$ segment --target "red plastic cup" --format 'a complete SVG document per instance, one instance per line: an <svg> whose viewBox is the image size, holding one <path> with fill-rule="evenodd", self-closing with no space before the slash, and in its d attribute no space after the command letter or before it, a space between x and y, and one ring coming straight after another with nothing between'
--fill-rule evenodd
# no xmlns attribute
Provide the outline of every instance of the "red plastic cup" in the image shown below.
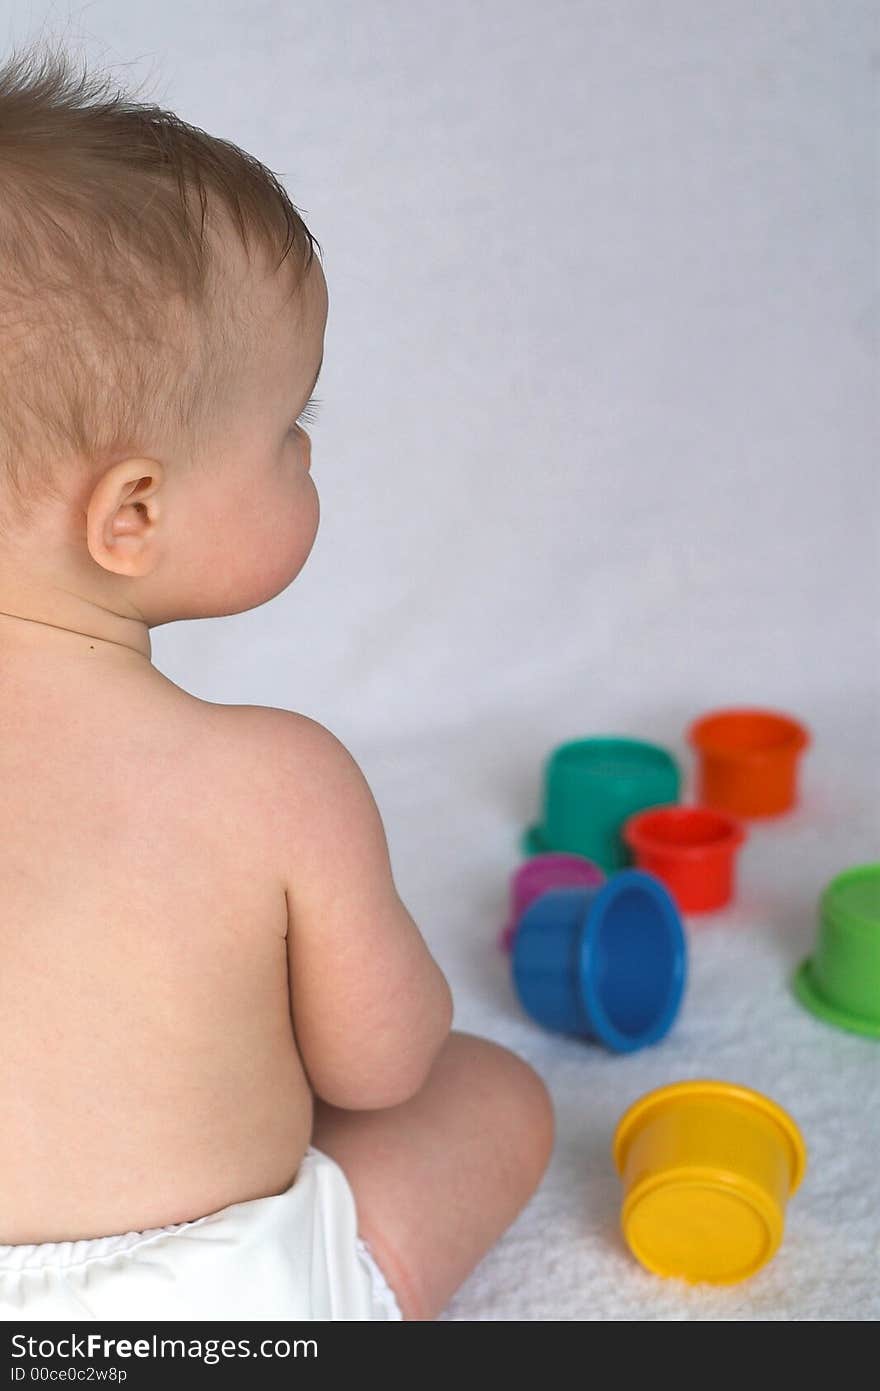
<svg viewBox="0 0 880 1391"><path fill-rule="evenodd" d="M499 939L499 945L505 950L511 950L519 920L528 906L541 895L551 889L573 887L598 887L605 883L605 874L593 861L577 854L565 852L549 852L528 858L514 873L511 879L511 901L510 914Z"/></svg>
<svg viewBox="0 0 880 1391"><path fill-rule="evenodd" d="M797 801L797 768L799 756L810 743L810 732L794 718L779 712L750 708L735 708L716 711L705 715L689 727L687 738L700 757L698 801L704 806L744 817L770 817L789 811Z"/></svg>
<svg viewBox="0 0 880 1391"><path fill-rule="evenodd" d="M634 855L637 867L654 875L663 882L683 912L697 913L719 909L728 903L733 895L736 852L747 836L745 831L731 816L707 807L671 805L640 812L628 819L622 830L623 839Z"/></svg>

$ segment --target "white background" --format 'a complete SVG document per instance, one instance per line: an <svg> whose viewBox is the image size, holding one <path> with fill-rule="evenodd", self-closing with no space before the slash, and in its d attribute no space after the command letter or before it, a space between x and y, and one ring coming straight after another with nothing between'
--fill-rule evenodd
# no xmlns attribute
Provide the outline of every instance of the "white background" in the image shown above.
<svg viewBox="0 0 880 1391"><path fill-rule="evenodd" d="M880 856L880 500L876 398L878 329L877 138L878 6L865 0L541 0L344 0L42 4L6 0L6 46L44 32L62 36L151 100L254 153L279 174L322 246L331 302L312 469L322 498L322 525L310 563L290 589L257 612L155 630L154 660L173 680L207 700L297 708L331 727L359 758L383 811L397 883L455 989L458 1026L504 1041L533 1062L553 1090L559 1129L556 1157L538 1197L453 1301L451 1318L864 1318L880 1316L880 1045L819 1025L791 1000L787 978L814 938L817 893L836 871ZM741 701L795 712L814 733L797 813L753 830L742 857L739 899L727 912L691 922L691 985L678 1026L662 1045L625 1059L543 1033L520 1014L495 945L521 828L539 812L541 764L553 745L579 735L618 732L660 741L692 769L682 734L697 713ZM652 1085L706 1074L757 1086L793 1110L806 1135L811 1163L777 1259L756 1278L732 1290L694 1290L644 1274L620 1244L609 1136L624 1107Z"/></svg>

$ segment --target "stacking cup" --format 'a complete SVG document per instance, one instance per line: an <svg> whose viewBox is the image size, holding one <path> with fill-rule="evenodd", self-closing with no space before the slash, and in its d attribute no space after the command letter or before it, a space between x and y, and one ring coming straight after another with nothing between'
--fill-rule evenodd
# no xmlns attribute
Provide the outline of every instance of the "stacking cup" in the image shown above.
<svg viewBox="0 0 880 1391"><path fill-rule="evenodd" d="M778 1104L754 1090L720 1081L702 1080L676 1083L645 1094L620 1119L613 1142L614 1162L623 1182L622 1230L630 1249L643 1266L657 1275L678 1277L694 1283L732 1284L748 1278L772 1258L782 1239L787 1201L802 1181L807 1155L798 1126Z"/></svg>
<svg viewBox="0 0 880 1391"><path fill-rule="evenodd" d="M546 1028L597 1042L615 1052L630 1052L658 1041L668 1032L679 1010L686 977L686 945L681 919L670 896L656 879L637 870L623 870L597 889L567 888L550 890L532 902L521 918L513 942L512 965L515 988L525 1011Z"/></svg>
<svg viewBox="0 0 880 1391"><path fill-rule="evenodd" d="M802 964L794 980L795 993L802 1004L816 1016L843 1029L880 1039L880 862L848 869L830 881L820 897L819 930L814 955Z"/></svg>
<svg viewBox="0 0 880 1391"><path fill-rule="evenodd" d="M529 829L522 840L525 854L532 855L552 851L573 852L594 861L609 874L629 864L630 854L619 833L626 818L645 807L678 802L680 787L680 771L673 757L661 747L625 737L596 737L568 742L556 748L545 765L543 822Z"/></svg>
<svg viewBox="0 0 880 1391"><path fill-rule="evenodd" d="M699 760L697 801L703 805L741 817L770 817L789 811L797 802L797 773L799 756L810 744L810 734L804 726L788 715L763 709L737 708L716 711L705 715L691 725L687 733L688 740L697 752Z"/></svg>
<svg viewBox="0 0 880 1391"><path fill-rule="evenodd" d="M501 935L500 944L504 950L510 950L519 920L531 902L550 889L566 887L600 887L605 881L605 875L597 865L579 855L551 852L528 859L511 876L511 897L509 917Z"/></svg>
<svg viewBox="0 0 880 1391"><path fill-rule="evenodd" d="M708 808L687 806L670 806L643 811L628 819L623 828L623 839L633 852L638 867L657 876L670 891L681 911L695 913L719 909L729 902L734 892L735 855L745 838L745 832L732 817Z"/></svg>

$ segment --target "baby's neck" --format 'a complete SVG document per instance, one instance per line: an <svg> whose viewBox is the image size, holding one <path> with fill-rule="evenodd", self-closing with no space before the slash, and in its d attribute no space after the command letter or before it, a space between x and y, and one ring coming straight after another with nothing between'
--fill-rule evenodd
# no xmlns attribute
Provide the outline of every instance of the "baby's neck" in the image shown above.
<svg viewBox="0 0 880 1391"><path fill-rule="evenodd" d="M151 659L150 629L140 617L129 617L97 598L87 597L72 586L54 581L44 584L21 579L21 571L10 573L10 568L0 563L0 641L5 651L61 653L75 651L134 654L150 663Z"/></svg>

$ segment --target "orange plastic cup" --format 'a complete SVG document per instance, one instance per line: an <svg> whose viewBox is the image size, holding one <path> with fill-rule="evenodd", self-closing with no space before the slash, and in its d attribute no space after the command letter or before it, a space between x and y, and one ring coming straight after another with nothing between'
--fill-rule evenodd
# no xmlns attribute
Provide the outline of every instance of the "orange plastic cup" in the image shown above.
<svg viewBox="0 0 880 1391"><path fill-rule="evenodd" d="M707 713L690 726L686 735L699 756L699 787L697 800L704 805L742 817L772 817L790 810L797 801L797 759L811 741L809 731L793 717L778 712L754 708L733 708Z"/></svg>
<svg viewBox="0 0 880 1391"><path fill-rule="evenodd" d="M727 814L706 807L671 805L638 812L626 821L622 831L623 840L634 854L636 866L661 880L683 912L703 912L721 908L732 898L734 890L735 855L747 835L739 823Z"/></svg>

